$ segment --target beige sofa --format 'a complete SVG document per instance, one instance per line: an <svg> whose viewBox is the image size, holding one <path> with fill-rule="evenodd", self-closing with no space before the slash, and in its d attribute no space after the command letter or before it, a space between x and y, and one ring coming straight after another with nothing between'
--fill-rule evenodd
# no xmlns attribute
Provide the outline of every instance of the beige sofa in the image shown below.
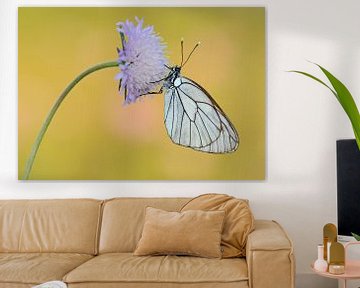
<svg viewBox="0 0 360 288"><path fill-rule="evenodd" d="M0 287L28 287L51 280L61 280L67 283L69 287L78 288L82 287L157 288L239 288L243 287L262 288L294 288L294 259L291 241L278 223L267 220L256 220L255 229L248 237L246 258L220 259L211 259L183 256L133 256L132 253L141 235L145 207L150 206L172 211L178 210L190 199L182 198L117 198L104 201L89 199L43 200L0 200Z"/></svg>

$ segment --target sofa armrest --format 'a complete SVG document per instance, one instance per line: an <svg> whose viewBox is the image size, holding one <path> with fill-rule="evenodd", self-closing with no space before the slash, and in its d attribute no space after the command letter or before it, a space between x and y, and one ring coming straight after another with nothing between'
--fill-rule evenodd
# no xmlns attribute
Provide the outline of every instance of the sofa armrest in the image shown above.
<svg viewBox="0 0 360 288"><path fill-rule="evenodd" d="M267 288L271 287L282 288L294 288L295 286L294 280L295 268L295 262L293 252L293 246L291 241L282 227L277 222L268 220L255 220L255 229L248 237L246 251L246 256L248 268L249 280L249 288Z"/></svg>

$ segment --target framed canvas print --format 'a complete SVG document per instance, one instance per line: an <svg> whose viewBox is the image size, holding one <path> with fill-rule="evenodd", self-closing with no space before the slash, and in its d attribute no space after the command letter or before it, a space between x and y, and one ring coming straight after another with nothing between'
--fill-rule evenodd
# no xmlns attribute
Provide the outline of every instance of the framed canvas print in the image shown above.
<svg viewBox="0 0 360 288"><path fill-rule="evenodd" d="M18 179L43 180L261 180L265 177L265 9L260 7L82 7L19 7L18 15Z"/></svg>

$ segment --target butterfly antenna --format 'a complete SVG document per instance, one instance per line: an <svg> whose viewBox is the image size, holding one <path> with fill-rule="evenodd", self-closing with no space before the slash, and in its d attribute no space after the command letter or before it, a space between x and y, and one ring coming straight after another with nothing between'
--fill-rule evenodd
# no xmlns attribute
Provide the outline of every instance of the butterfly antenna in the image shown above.
<svg viewBox="0 0 360 288"><path fill-rule="evenodd" d="M184 61L183 56L183 46L184 40L185 39L181 38L181 62L180 67L184 66L183 65L183 59Z"/></svg>
<svg viewBox="0 0 360 288"><path fill-rule="evenodd" d="M200 42L198 42L194 47L188 56L184 63L182 63L181 67L182 67L187 63L191 56L199 45L200 45Z"/></svg>

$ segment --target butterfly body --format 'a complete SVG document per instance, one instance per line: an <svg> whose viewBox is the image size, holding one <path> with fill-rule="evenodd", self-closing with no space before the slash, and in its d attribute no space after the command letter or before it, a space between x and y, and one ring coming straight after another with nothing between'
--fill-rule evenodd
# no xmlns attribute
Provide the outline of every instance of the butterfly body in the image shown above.
<svg viewBox="0 0 360 288"><path fill-rule="evenodd" d="M165 101L164 102L164 121L168 135L175 144L191 148L198 151L213 153L226 153L233 152L238 148L239 142L239 136L234 126L217 103L204 88L194 81L181 75L181 66L169 67L170 71L168 75L164 80L163 85Z"/></svg>

